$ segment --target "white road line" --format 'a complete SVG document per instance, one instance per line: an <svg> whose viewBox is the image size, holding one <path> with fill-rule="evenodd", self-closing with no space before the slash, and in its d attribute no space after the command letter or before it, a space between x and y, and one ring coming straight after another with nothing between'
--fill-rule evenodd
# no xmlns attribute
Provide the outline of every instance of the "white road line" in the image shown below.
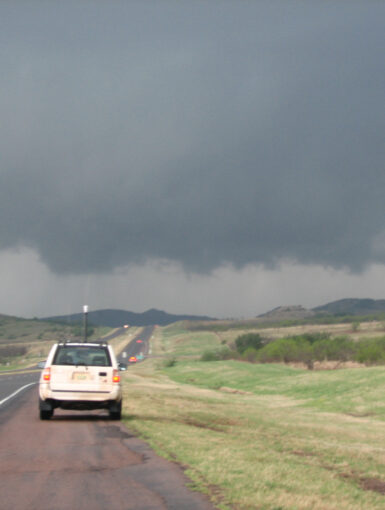
<svg viewBox="0 0 385 510"><path fill-rule="evenodd" d="M31 383L30 383L20 388L10 395L4 399L0 401L0 406L4 404L6 402L12 398L17 394L23 390L33 385L38 384L35 382Z"/></svg>

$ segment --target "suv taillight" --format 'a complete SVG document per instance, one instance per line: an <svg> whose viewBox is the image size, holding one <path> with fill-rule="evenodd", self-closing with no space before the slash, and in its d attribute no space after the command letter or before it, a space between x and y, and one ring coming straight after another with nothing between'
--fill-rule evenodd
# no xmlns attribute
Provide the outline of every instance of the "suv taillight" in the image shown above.
<svg viewBox="0 0 385 510"><path fill-rule="evenodd" d="M118 383L120 382L120 378L119 371L115 369L113 371L113 381L114 383Z"/></svg>
<svg viewBox="0 0 385 510"><path fill-rule="evenodd" d="M47 382L50 381L51 376L50 372L51 370L50 368L46 368L45 370L44 368L43 375L43 380Z"/></svg>

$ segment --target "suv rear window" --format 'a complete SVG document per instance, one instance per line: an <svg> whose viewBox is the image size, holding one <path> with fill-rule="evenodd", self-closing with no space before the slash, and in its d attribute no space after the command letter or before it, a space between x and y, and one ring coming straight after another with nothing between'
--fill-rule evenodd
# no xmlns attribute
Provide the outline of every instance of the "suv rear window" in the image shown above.
<svg viewBox="0 0 385 510"><path fill-rule="evenodd" d="M96 346L66 345L60 346L59 344L52 365L72 365L79 366L77 365L96 366L111 366L111 359L107 347L101 346Z"/></svg>

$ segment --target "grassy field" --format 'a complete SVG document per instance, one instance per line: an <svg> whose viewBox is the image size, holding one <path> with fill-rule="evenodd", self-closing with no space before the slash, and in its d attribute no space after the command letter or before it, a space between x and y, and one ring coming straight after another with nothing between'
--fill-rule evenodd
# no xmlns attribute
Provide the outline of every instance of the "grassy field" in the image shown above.
<svg viewBox="0 0 385 510"><path fill-rule="evenodd" d="M234 339L229 331L220 333L203 331L187 332L181 324L157 329L152 345L153 358L130 369L123 375L125 396L124 419L128 427L147 440L159 453L181 464L191 480L192 487L207 493L219 509L332 509L382 509L385 505L385 406L384 401L385 367L309 371L282 365L253 365L237 361L199 362L199 356L204 351Z"/></svg>
<svg viewBox="0 0 385 510"><path fill-rule="evenodd" d="M253 332L261 334L264 338L273 339L289 336L300 335L304 333L329 333L332 337L341 336L347 336L355 340L363 338L371 338L385 335L385 321L372 320L372 321L358 323L356 322L349 323L323 324L308 324L279 327L273 325L263 328L259 327L254 329L249 326L244 328L241 327L241 323L237 323L237 328L232 328L230 323L227 329L219 328L218 330L210 329L211 334L216 334L219 339L226 343L232 342L238 336L242 334ZM191 331L195 333L194 329Z"/></svg>

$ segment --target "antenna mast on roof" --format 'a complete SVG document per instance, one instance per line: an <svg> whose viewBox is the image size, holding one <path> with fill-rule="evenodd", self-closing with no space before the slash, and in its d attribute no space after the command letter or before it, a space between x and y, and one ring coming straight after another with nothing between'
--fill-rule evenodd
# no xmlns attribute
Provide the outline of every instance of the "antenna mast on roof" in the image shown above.
<svg viewBox="0 0 385 510"><path fill-rule="evenodd" d="M84 305L83 307L84 321L84 342L87 342L87 328L88 310L88 305Z"/></svg>

